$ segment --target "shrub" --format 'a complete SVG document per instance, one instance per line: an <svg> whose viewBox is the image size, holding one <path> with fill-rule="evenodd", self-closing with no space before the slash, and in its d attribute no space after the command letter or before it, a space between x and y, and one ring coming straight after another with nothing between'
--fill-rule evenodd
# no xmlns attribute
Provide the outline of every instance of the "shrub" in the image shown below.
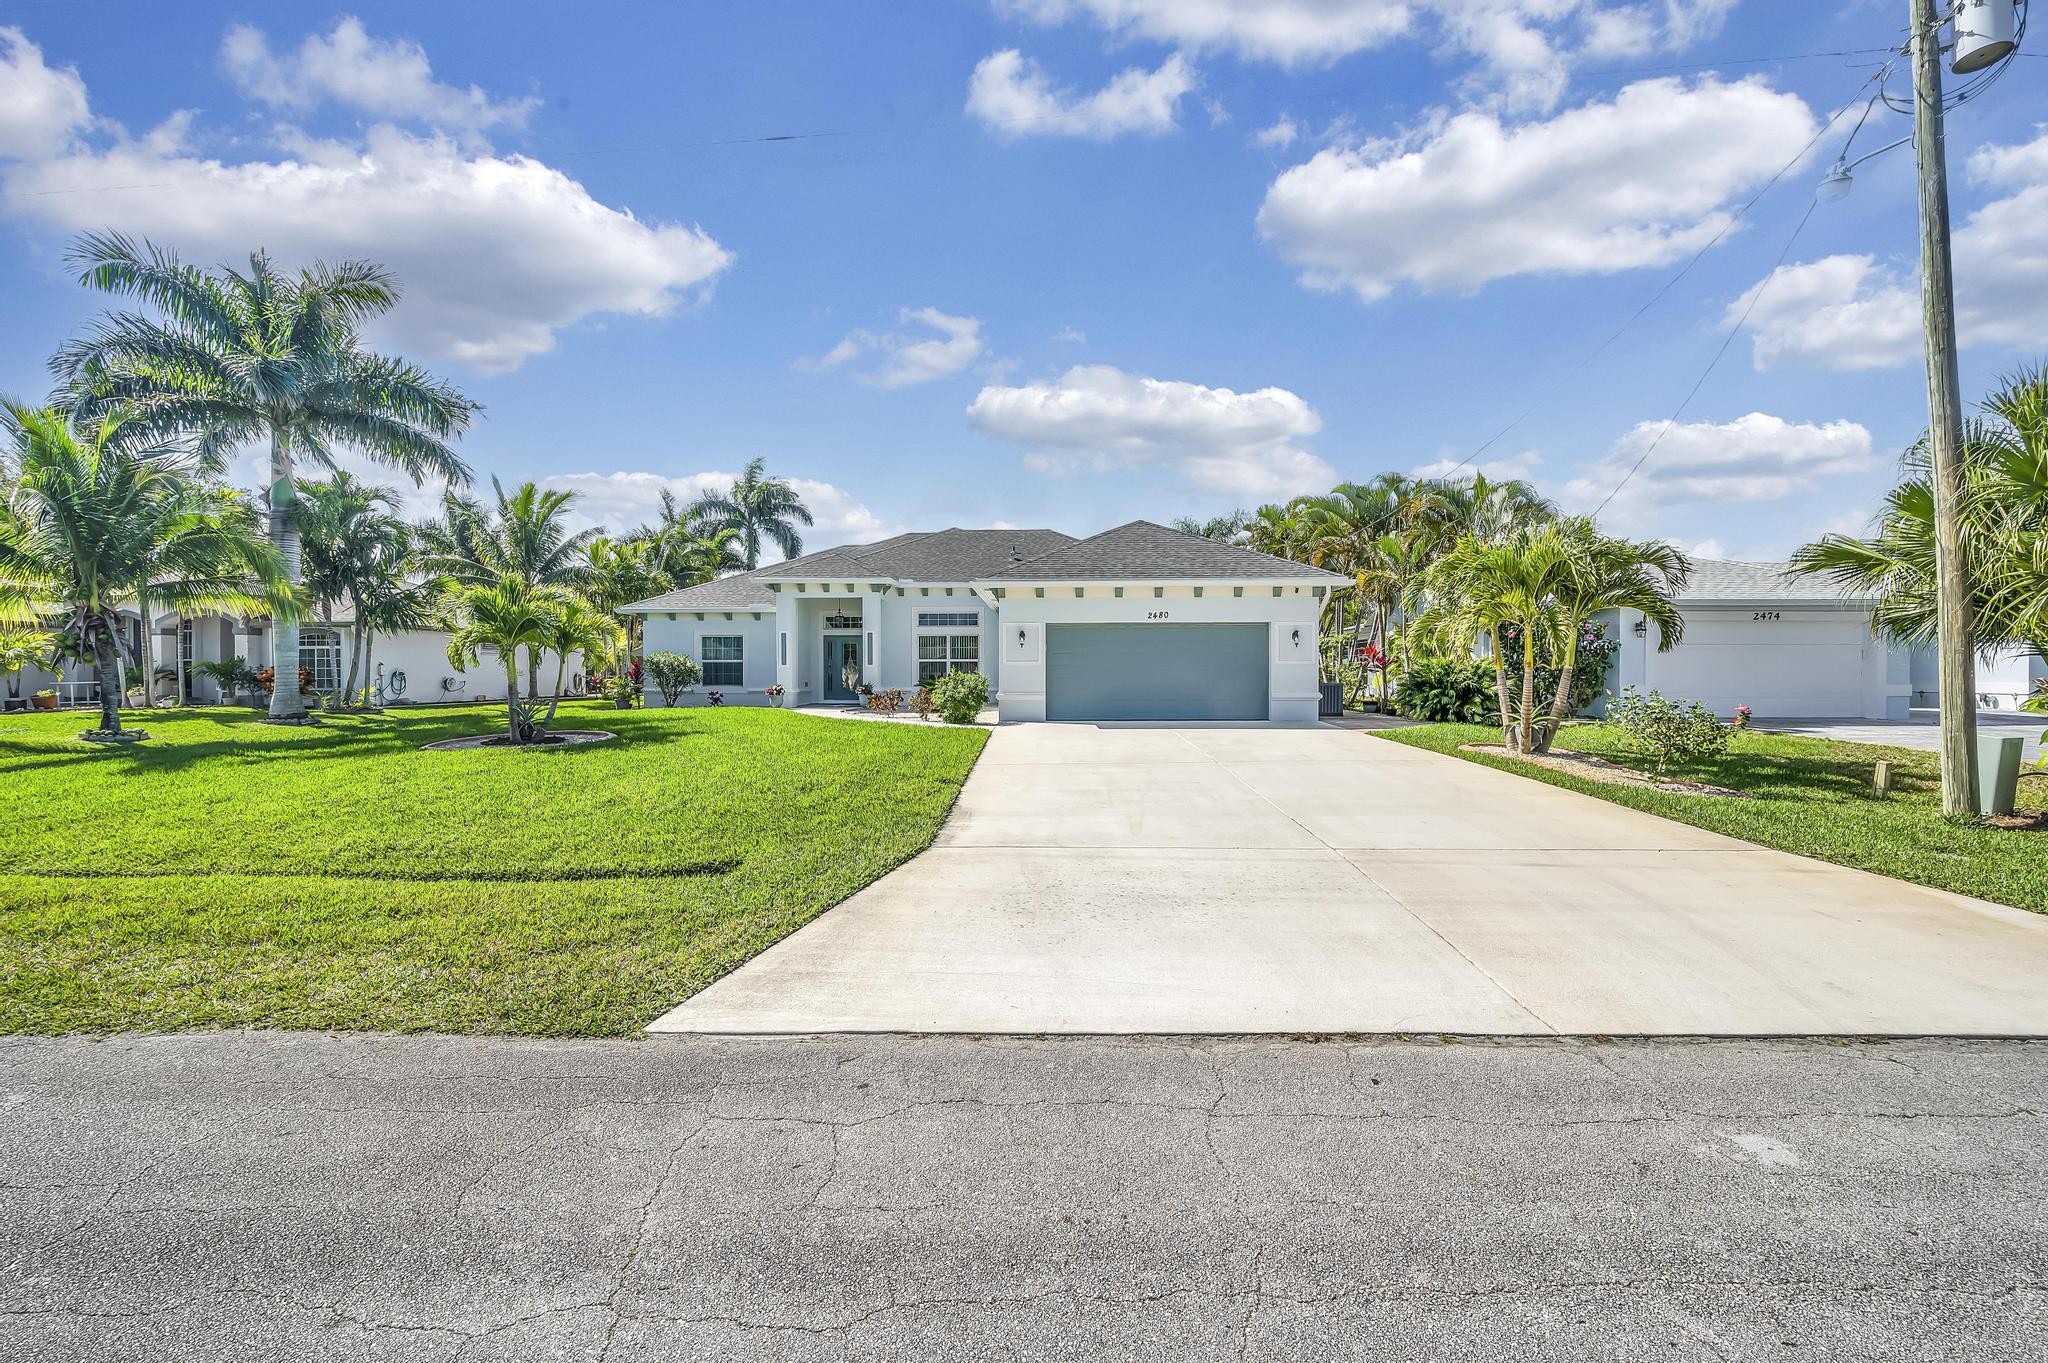
<svg viewBox="0 0 2048 1363"><path fill-rule="evenodd" d="M647 671L666 706L673 706L681 694L695 687L701 678L701 669L696 661L685 655L673 652L664 652L651 655L646 660Z"/></svg>
<svg viewBox="0 0 2048 1363"><path fill-rule="evenodd" d="M1604 625L1593 621L1582 627L1568 697L1567 715L1578 714L1603 693L1609 667L1620 646L1619 640L1609 637ZM1535 693L1540 710L1547 711L1554 695L1559 671L1552 661L1549 640L1539 633L1536 650ZM1519 689L1521 646L1519 626L1510 624L1502 626L1502 651L1509 661L1509 671L1515 686Z"/></svg>
<svg viewBox="0 0 2048 1363"><path fill-rule="evenodd" d="M919 687L911 699L910 704L921 720L929 721L936 711L936 703L931 685L927 684Z"/></svg>
<svg viewBox="0 0 2048 1363"><path fill-rule="evenodd" d="M268 694L274 690L275 668L265 668L253 675L253 684ZM310 694L313 689L314 676L310 668L302 666L298 670L298 688L301 695Z"/></svg>
<svg viewBox="0 0 2048 1363"><path fill-rule="evenodd" d="M989 697L989 679L977 672L954 671L938 679L931 688L934 703L943 719L951 724L972 724Z"/></svg>
<svg viewBox="0 0 2048 1363"><path fill-rule="evenodd" d="M1499 723L1499 715L1494 666L1488 661L1454 658L1412 658L1401 677L1396 696L1402 715L1434 722Z"/></svg>
<svg viewBox="0 0 2048 1363"><path fill-rule="evenodd" d="M904 693L899 689L878 690L870 688L866 693L864 702L867 709L873 712L885 715L892 715L901 711L905 702Z"/></svg>
<svg viewBox="0 0 2048 1363"><path fill-rule="evenodd" d="M1653 690L1645 697L1631 686L1611 708L1608 718L1637 750L1653 759L1660 773L1669 765L1719 755L1727 749L1731 729L1699 702L1670 700Z"/></svg>

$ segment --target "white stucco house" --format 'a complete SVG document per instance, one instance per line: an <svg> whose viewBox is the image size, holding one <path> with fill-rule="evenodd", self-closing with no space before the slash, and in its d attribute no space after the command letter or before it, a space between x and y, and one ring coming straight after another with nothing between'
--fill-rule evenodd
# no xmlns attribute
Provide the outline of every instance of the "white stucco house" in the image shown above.
<svg viewBox="0 0 2048 1363"><path fill-rule="evenodd" d="M1756 717L1907 719L1911 710L1940 704L1933 652L1891 643L1873 635L1870 600L1843 595L1825 580L1791 575L1789 564L1702 560L1695 560L1690 584L1677 598L1687 621L1682 643L1659 654L1655 627L1633 610L1609 614L1606 624L1622 644L1609 677L1609 689L1618 694L1626 686L1700 702L1724 717L1746 703ZM1976 702L1985 709L2015 709L2048 672L2041 659L2021 652L1999 651L1979 657Z"/></svg>
<svg viewBox="0 0 2048 1363"><path fill-rule="evenodd" d="M781 684L787 705L856 704L860 686L910 691L955 669L988 674L1002 720L1224 720L1309 723L1317 716L1318 623L1326 597L1348 579L1312 567L1137 520L1082 540L1048 529L950 529L833 548L626 606L644 618L643 653L678 652L699 661L704 680L683 702L702 705L715 690L726 704L766 704L769 684Z"/></svg>
<svg viewBox="0 0 2048 1363"><path fill-rule="evenodd" d="M503 667L489 656L466 672L457 671L447 659L448 632L428 629L377 634L369 647L368 671L358 671L357 686L376 686L385 703L408 704L505 699ZM214 682L191 669L193 663L225 661L240 656L257 670L271 666L272 645L268 618L205 612L191 617L167 611L155 616L152 653L158 667L176 666L184 672L185 695L196 704L215 704L222 699ZM300 626L299 663L313 674L313 691L323 694L341 689L349 675L352 619L305 619ZM35 666L23 669L16 683L23 699L44 688L57 691L59 705L86 705L98 702L100 681L93 664L72 662L55 671ZM142 620L131 607L120 612L128 685L139 694ZM581 654L571 653L563 686L570 695L583 691L585 670ZM544 653L541 674L542 688L553 686L557 655ZM177 696L177 681L159 682L158 699Z"/></svg>

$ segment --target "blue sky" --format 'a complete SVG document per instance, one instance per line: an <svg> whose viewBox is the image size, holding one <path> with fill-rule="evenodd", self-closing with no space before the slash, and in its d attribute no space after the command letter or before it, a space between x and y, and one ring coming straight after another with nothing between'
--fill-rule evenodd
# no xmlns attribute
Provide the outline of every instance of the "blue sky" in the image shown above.
<svg viewBox="0 0 2048 1363"><path fill-rule="evenodd" d="M214 262L264 245L285 262L367 255L399 270L408 296L372 339L443 369L487 408L462 450L477 473L575 487L594 521L638 524L664 485L685 492L757 455L804 487L821 516L813 544L944 525L1048 525L1080 534L1131 518L1213 513L1376 473L1456 462L1534 404L1478 463L1530 478L1575 511L1600 503L1692 386L1787 243L1860 103L1612 347L1588 359L1865 85L1881 54L1780 58L1894 45L1904 17L1896 0L1767 5L1755 0L1040 0L888 6L360 5L348 7L0 2L0 392L40 397L48 353L107 304L68 280L61 252L77 230L118 227ZM1716 372L1604 515L1616 527L1730 557L1776 557L1818 531L1859 526L1923 422L1910 153L1861 166L1852 196L1816 211ZM2048 60L2026 59L1950 121L1967 390L2048 351ZM1878 106L1857 152L1903 136L1908 120Z"/></svg>

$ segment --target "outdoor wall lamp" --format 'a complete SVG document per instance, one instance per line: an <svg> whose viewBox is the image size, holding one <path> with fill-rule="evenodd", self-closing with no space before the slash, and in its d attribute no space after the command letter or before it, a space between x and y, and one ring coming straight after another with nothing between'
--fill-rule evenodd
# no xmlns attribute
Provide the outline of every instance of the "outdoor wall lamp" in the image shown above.
<svg viewBox="0 0 2048 1363"><path fill-rule="evenodd" d="M1640 619L1634 623L1632 632L1636 638L1645 638L1647 634L1647 623L1646 619Z"/></svg>
<svg viewBox="0 0 2048 1363"><path fill-rule="evenodd" d="M1017 633L1017 637L1020 648L1024 645L1027 637L1025 630L1020 627Z"/></svg>
<svg viewBox="0 0 2048 1363"><path fill-rule="evenodd" d="M1291 642L1293 646L1298 647L1300 642L1301 632L1298 628L1292 631L1291 638Z"/></svg>

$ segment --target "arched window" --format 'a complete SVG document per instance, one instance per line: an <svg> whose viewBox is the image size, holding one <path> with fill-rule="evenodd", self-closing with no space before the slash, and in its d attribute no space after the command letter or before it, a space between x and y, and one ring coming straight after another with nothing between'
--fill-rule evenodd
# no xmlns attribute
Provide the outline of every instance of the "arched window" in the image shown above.
<svg viewBox="0 0 2048 1363"><path fill-rule="evenodd" d="M300 633L300 666L312 673L312 690L319 693L338 691L342 684L341 661L341 643L338 631L321 627L303 627Z"/></svg>

